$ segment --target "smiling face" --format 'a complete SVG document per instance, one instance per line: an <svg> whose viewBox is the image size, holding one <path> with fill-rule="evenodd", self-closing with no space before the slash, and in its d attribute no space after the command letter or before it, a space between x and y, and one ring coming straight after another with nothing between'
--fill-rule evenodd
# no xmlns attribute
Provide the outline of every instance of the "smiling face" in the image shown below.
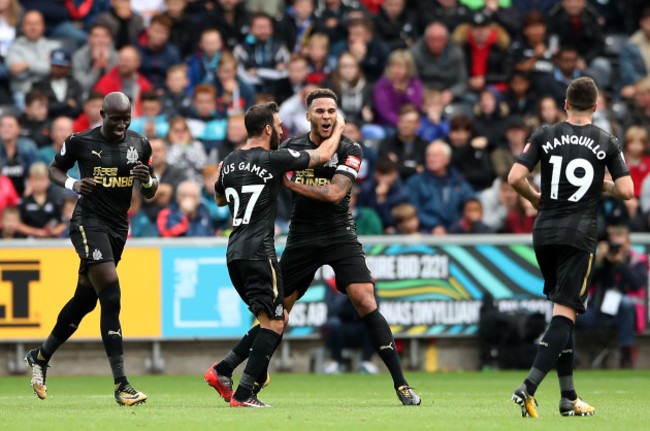
<svg viewBox="0 0 650 431"><path fill-rule="evenodd" d="M312 139L318 137L321 142L329 138L333 131L337 115L337 104L333 99L326 97L322 97L312 101L312 103L307 112L307 121L309 121L311 125Z"/></svg>
<svg viewBox="0 0 650 431"><path fill-rule="evenodd" d="M103 108L100 112L103 122L101 129L103 136L112 141L118 141L123 139L131 122L131 107L128 98L124 97L113 97L108 101L105 100ZM111 93L108 97L116 93Z"/></svg>

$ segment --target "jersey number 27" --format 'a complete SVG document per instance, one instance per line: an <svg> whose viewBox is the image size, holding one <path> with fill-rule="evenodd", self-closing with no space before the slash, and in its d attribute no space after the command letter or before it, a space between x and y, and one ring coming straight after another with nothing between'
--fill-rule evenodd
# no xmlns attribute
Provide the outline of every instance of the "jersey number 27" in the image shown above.
<svg viewBox="0 0 650 431"><path fill-rule="evenodd" d="M233 203L233 226L245 225L249 224L256 203L264 188L264 185L248 185L242 186L241 191L242 194L246 193L251 195L244 211L243 218L238 218L240 203L240 198L236 189L229 187L225 189L226 200Z"/></svg>
<svg viewBox="0 0 650 431"><path fill-rule="evenodd" d="M586 194L592 183L594 176L594 168L588 160L581 158L571 160L566 166L565 171L565 176L570 184L579 188L567 200L577 202ZM563 157L554 155L548 160L553 166L551 182L551 199L558 199L558 191L561 174ZM579 178L576 174L576 170L580 168L584 169L584 175Z"/></svg>

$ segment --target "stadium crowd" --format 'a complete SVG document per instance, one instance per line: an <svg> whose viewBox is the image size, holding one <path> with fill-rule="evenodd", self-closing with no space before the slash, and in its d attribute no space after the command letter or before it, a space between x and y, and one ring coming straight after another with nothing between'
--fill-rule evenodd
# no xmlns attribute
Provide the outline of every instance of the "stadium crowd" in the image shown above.
<svg viewBox="0 0 650 431"><path fill-rule="evenodd" d="M358 234L443 235L449 233L530 233L537 212L526 200L519 198L504 179L533 129L564 120L564 92L571 79L586 75L595 79L601 90L595 124L619 137L635 184L636 199L624 202L602 198L601 225L626 225L633 231L648 231L650 211L650 158L648 143L650 124L650 9L643 0L320 0L0 0L0 202L2 238L63 238L77 197L49 183L46 168L69 134L98 126L103 96L112 91L123 91L133 101L132 129L149 137L160 187L154 199L142 201L138 193L133 193L130 234L134 237L226 236L230 227L229 211L214 204L213 191L218 162L247 139L243 113L254 103L278 101L286 137L307 132L305 96L317 86L335 90L347 123L345 134L363 145L364 159L353 195ZM291 198L285 190L278 212L277 233L287 232Z"/></svg>

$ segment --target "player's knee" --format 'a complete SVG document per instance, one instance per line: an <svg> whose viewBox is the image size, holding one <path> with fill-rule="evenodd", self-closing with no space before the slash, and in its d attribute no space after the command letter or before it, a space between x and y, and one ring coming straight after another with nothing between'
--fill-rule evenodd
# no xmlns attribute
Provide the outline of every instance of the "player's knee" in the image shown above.
<svg viewBox="0 0 650 431"><path fill-rule="evenodd" d="M285 327L284 320L272 320L270 323L270 329L278 334L282 334L284 330Z"/></svg>
<svg viewBox="0 0 650 431"><path fill-rule="evenodd" d="M352 303L357 311L361 316L365 315L371 312L378 307L373 293L373 289L372 285L364 286L358 286L353 289L348 288L348 294Z"/></svg>
<svg viewBox="0 0 650 431"><path fill-rule="evenodd" d="M115 283L105 287L98 295L101 306L103 311L111 312L115 312L119 313L120 310L121 294L120 288L118 283Z"/></svg>

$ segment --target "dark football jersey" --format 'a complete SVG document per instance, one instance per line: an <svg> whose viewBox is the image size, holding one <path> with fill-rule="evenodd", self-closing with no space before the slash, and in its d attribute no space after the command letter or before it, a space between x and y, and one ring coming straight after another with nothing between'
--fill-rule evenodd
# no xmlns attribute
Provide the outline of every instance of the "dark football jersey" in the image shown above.
<svg viewBox="0 0 650 431"><path fill-rule="evenodd" d="M541 195L540 210L534 225L533 238L535 245L559 244L570 244L585 251L594 252L597 239L597 214L606 167L614 180L630 174L616 138L593 125L579 126L563 122L555 125L538 129L532 136L516 161L532 171L539 160L541 164Z"/></svg>
<svg viewBox="0 0 650 431"><path fill-rule="evenodd" d="M323 237L329 240L336 239L356 239L354 218L350 210L350 192L348 192L342 201L336 205L312 199L293 192L293 207L288 241L312 241L318 237ZM354 182L357 176L363 156L361 146L343 134L336 152L328 163L316 167L294 172L292 176L292 182L315 186L328 186L334 174L340 174L348 177ZM310 140L308 133L303 135L288 139L280 146L296 150L304 150L315 149L316 145Z"/></svg>
<svg viewBox="0 0 650 431"><path fill-rule="evenodd" d="M219 177L215 185L215 191L226 197L233 219L233 229L230 235L227 251L227 262L240 259L253 260L276 259L273 237L279 189L282 183L282 176L285 172L308 167L310 159L308 153L285 149L274 151L270 151L260 147L245 150L238 150L231 153L224 159Z"/></svg>
<svg viewBox="0 0 650 431"><path fill-rule="evenodd" d="M151 155L152 151L148 139L133 131L127 130L125 137L122 141L115 142L107 140L101 133L99 127L70 135L64 142L62 149L55 156L56 163L62 170L67 171L78 161L81 178L92 177L96 182L94 189L89 195L80 197L73 214L72 223L81 223L85 220L93 220L118 233L126 233L128 229L127 213L130 206L134 179L130 172L139 160L149 167L152 176L153 170Z"/></svg>

